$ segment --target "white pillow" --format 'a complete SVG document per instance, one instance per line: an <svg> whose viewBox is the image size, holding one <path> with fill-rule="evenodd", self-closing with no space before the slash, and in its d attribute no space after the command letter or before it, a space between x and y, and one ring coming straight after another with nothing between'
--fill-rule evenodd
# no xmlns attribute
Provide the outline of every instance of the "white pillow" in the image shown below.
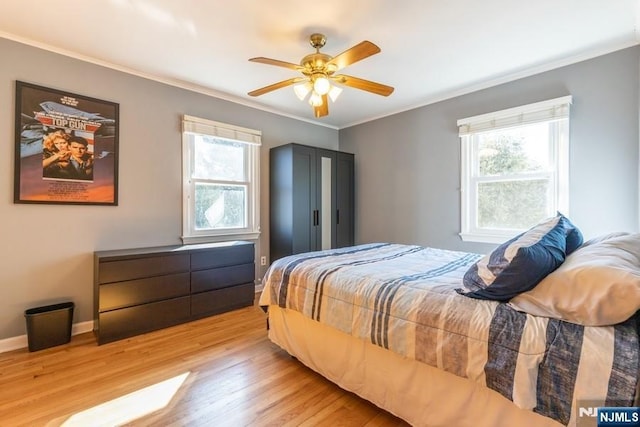
<svg viewBox="0 0 640 427"><path fill-rule="evenodd" d="M536 287L511 299L509 305L514 309L534 315L559 319L587 326L603 326L616 324L625 321L640 309L640 234L623 234L621 235L608 235L602 239L593 239L568 256L562 265L543 279Z"/></svg>
<svg viewBox="0 0 640 427"><path fill-rule="evenodd" d="M586 241L582 244L582 246L586 246L597 243L614 238L625 236L627 236L632 233L626 232L611 232L613 233L606 234L592 238Z"/></svg>

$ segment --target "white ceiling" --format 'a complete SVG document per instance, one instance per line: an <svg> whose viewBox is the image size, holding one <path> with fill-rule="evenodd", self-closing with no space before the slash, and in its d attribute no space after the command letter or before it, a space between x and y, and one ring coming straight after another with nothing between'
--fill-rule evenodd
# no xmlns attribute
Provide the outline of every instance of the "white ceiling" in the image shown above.
<svg viewBox="0 0 640 427"><path fill-rule="evenodd" d="M401 0L327 0L315 2L286 0L2 0L0 7L0 36L82 59L255 107L336 128L342 128L634 45L640 43L640 0ZM335 103L330 103L328 117L314 119L312 107L296 98L290 86L255 98L247 96L248 91L295 76L297 72L284 68L249 62L250 57L263 56L297 64L304 55L314 52L307 39L312 32L326 33L328 43L321 51L333 56L366 39L377 44L383 51L344 69L344 73L396 87L394 93L387 98L347 87Z"/></svg>

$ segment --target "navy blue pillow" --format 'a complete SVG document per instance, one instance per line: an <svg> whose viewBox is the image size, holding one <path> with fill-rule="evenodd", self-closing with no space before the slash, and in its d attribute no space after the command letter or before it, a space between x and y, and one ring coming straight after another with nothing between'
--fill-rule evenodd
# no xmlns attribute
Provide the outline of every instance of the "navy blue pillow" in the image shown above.
<svg viewBox="0 0 640 427"><path fill-rule="evenodd" d="M568 230L572 228L567 218L560 214L544 221L501 245L492 252L481 259L466 272L463 278L463 288L455 289L459 294L475 298L502 301L507 301L519 294L533 288L545 277L563 263L566 256Z"/></svg>
<svg viewBox="0 0 640 427"><path fill-rule="evenodd" d="M566 255L568 255L574 251L583 244L584 240L583 234L581 232L570 220L560 213L558 211L558 216L563 216L565 220L566 248Z"/></svg>

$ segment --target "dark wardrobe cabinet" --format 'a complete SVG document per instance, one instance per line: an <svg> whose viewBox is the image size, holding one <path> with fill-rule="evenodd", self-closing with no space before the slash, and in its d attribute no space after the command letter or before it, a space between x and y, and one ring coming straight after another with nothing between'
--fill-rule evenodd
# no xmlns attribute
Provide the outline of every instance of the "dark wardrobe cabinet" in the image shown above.
<svg viewBox="0 0 640 427"><path fill-rule="evenodd" d="M350 246L354 245L354 155L346 153L298 144L288 144L270 149L270 257L272 262L285 256L304 252Z"/></svg>

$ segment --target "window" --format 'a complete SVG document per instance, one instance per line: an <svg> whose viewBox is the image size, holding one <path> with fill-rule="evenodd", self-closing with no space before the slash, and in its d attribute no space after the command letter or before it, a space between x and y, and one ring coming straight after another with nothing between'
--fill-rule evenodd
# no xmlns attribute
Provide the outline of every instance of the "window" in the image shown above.
<svg viewBox="0 0 640 427"><path fill-rule="evenodd" d="M462 147L461 166L461 238L466 241L500 243L527 229L541 220L554 215L558 211L568 215L568 162L569 110L571 96L551 100L459 120L458 124Z"/></svg>
<svg viewBox="0 0 640 427"><path fill-rule="evenodd" d="M261 132L253 130L185 115L183 119L183 243L194 243L219 240L229 238L256 239L259 233L259 151L261 140Z"/></svg>

